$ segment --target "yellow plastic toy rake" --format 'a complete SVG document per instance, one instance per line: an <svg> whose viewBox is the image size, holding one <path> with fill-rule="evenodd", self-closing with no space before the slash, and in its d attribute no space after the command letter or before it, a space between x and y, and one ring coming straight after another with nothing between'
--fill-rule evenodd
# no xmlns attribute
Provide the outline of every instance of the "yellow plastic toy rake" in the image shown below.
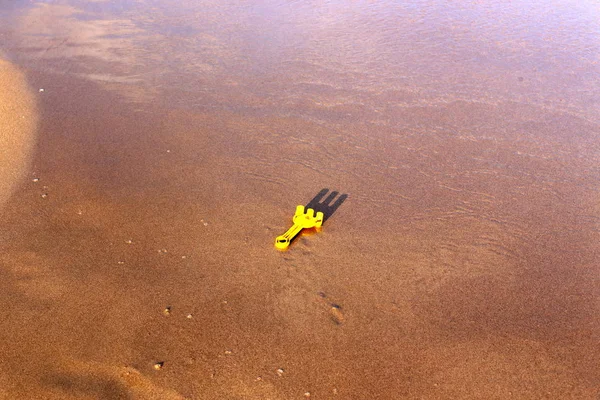
<svg viewBox="0 0 600 400"><path fill-rule="evenodd" d="M311 208L306 209L306 213L303 205L297 205L295 213L293 217L293 226L286 232L282 235L277 237L275 241L275 247L282 250L286 249L289 245L291 241L302 229L317 228L321 228L324 218L323 212L317 212L315 216L315 210Z"/></svg>

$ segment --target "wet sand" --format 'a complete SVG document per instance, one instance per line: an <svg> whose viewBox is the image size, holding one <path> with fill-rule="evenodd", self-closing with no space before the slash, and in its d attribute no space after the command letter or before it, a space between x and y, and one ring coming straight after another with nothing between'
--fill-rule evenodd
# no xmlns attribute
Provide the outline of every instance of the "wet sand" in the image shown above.
<svg viewBox="0 0 600 400"><path fill-rule="evenodd" d="M573 65L570 59L552 58L554 46L519 65L509 63L521 54L511 46L488 54L500 74L492 76L487 60L462 61L472 54L466 44L446 53L435 47L393 43L411 30L395 27L398 21L413 25L422 11L408 10L402 18L377 7L340 12L323 6L240 10L231 5L202 4L202 10L184 2L181 14L163 9L120 8L103 1L87 7L73 0L59 5L39 4L13 11L6 33L8 52L26 74L39 104L38 144L26 178L0 213L0 315L0 398L107 399L597 399L600 387L600 257L600 131L594 96L581 88L593 86L594 63L579 60L581 73L566 85L554 72ZM350 195L319 233L300 236L285 253L275 250L272 241L289 227L296 204L305 204L324 186ZM588 48L586 14L576 14L582 31L563 31L551 43L570 43L575 51ZM488 18L476 32L517 40ZM460 29L467 16L453 15L455 41L473 39ZM299 37L280 31L271 13L278 13L290 29L311 34ZM437 31L424 28L424 44L437 44ZM386 68L401 59L404 66L386 76ZM320 23L294 16L312 12ZM546 66L540 73L526 68L528 63ZM429 10L439 21L444 14L435 7ZM329 55L328 41L341 50ZM247 38L262 31L260 40Z"/></svg>

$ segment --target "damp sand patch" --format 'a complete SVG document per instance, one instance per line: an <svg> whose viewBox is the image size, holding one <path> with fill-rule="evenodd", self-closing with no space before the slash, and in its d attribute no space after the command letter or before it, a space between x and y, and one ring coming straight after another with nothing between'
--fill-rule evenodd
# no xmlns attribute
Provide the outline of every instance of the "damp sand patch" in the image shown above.
<svg viewBox="0 0 600 400"><path fill-rule="evenodd" d="M8 62L0 59L0 187L0 209L6 203L26 173L35 141L35 137L38 120L34 97L23 75L15 66Z"/></svg>

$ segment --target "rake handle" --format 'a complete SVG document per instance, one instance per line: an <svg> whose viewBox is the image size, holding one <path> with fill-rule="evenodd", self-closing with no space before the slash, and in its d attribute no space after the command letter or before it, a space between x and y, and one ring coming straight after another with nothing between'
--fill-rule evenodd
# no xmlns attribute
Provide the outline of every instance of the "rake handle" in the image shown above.
<svg viewBox="0 0 600 400"><path fill-rule="evenodd" d="M291 241L303 228L300 224L295 224L282 235L277 237L276 240L275 246L280 249L284 249L288 247Z"/></svg>

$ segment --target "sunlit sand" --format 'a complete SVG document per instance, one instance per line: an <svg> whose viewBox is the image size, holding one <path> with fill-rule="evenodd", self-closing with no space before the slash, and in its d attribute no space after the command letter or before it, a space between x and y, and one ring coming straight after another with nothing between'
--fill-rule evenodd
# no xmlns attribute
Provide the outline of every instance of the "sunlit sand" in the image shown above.
<svg viewBox="0 0 600 400"><path fill-rule="evenodd" d="M201 400L376 399L598 399L600 314L599 87L600 10L584 1L516 1L450 2L444 0L299 2L272 0L261 2L183 1L179 2L62 0L51 2L0 2L0 49L12 63L0 62L0 394L0 399L186 399ZM280 251L274 240L292 227L298 204L324 213L320 230L306 226ZM312 199L323 187L349 195L332 217Z"/></svg>
<svg viewBox="0 0 600 400"><path fill-rule="evenodd" d="M0 150L0 198L0 207L2 207L11 195L26 172L34 142L37 119L34 99L22 73L17 70L13 65L6 61L0 59L0 107Z"/></svg>

